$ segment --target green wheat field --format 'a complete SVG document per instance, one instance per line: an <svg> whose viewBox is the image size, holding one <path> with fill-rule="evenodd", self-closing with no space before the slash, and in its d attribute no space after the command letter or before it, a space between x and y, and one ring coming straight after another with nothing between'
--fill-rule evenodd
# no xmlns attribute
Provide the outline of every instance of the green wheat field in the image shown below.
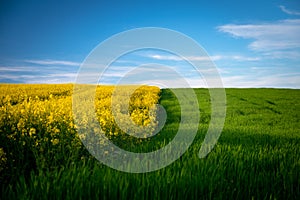
<svg viewBox="0 0 300 200"><path fill-rule="evenodd" d="M0 171L1 199L140 199L300 199L300 90L292 89L226 89L227 109L225 124L221 135L214 149L203 159L198 158L198 154L209 125L211 114L210 98L208 89L194 89L198 99L201 118L197 135L189 149L177 160L168 166L157 171L145 173L129 173L118 171L106 166L92 157L81 142L76 132L72 117L72 92L73 88L72 84L56 85L30 85L22 84L18 85L0 84ZM122 148L138 152L146 152L161 148L170 142L176 134L180 121L180 106L173 92L169 89L163 89L158 92L158 102L167 110L167 118L166 123L159 135L146 139L137 139L120 134L108 133L111 140ZM132 109L147 109L133 106ZM192 89L177 89L181 90L194 90ZM139 97L143 97L143 91Z"/></svg>

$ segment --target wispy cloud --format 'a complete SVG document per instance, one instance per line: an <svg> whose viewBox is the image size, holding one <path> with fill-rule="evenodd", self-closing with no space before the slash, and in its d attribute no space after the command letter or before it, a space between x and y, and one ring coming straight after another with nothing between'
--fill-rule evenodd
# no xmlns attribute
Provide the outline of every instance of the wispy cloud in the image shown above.
<svg viewBox="0 0 300 200"><path fill-rule="evenodd" d="M285 13L291 15L300 15L300 12L287 9L285 6L280 5L279 8Z"/></svg>
<svg viewBox="0 0 300 200"><path fill-rule="evenodd" d="M184 57L187 59L191 61L209 61L226 60L245 61L257 61L262 59L259 57L254 57L239 55L214 55L212 56L190 56ZM161 60L182 61L183 61L183 58L176 56L162 55L156 54L154 55L150 55L148 56L154 59Z"/></svg>
<svg viewBox="0 0 300 200"><path fill-rule="evenodd" d="M0 66L0 82L11 82L34 83L53 83L74 82L77 75L77 71L80 65L80 63L70 61L58 60L23 60L20 65L14 65Z"/></svg>
<svg viewBox="0 0 300 200"><path fill-rule="evenodd" d="M10 82L17 83L15 82L30 83L65 83L74 82L75 79L77 74L76 73L72 73L52 74L24 74L14 73L10 74L4 73L5 74L0 74L0 82Z"/></svg>
<svg viewBox="0 0 300 200"><path fill-rule="evenodd" d="M36 67L24 66L0 66L0 71L1 73L14 72L33 72L31 71L36 70Z"/></svg>
<svg viewBox="0 0 300 200"><path fill-rule="evenodd" d="M148 55L148 57L159 60L164 60L179 61L183 61L184 59L182 57L170 55L164 55L154 54L152 55ZM216 55L218 56L185 56L186 59L192 61L206 61L213 60L211 61L219 60L223 57Z"/></svg>
<svg viewBox="0 0 300 200"><path fill-rule="evenodd" d="M44 65L59 65L74 66L79 66L82 64L78 62L67 61L61 60L50 60L46 59L48 60L25 60L25 62L33 64Z"/></svg>
<svg viewBox="0 0 300 200"><path fill-rule="evenodd" d="M252 74L234 75L230 74L226 76L222 77L223 87L228 88L259 88L263 87L280 88L300 88L300 74L287 73L285 74L276 74L262 75ZM174 74L167 73L159 73L159 75L153 74L150 69L147 74L138 72L131 73L131 78L127 79L121 84L152 84L168 88L178 88L191 87L196 88L203 87L205 88L214 86L208 86L206 79L199 76L194 76L190 77L180 78ZM105 81L102 83L111 83ZM152 73L151 77L148 75Z"/></svg>
<svg viewBox="0 0 300 200"><path fill-rule="evenodd" d="M300 46L300 19L289 19L287 20L276 21L271 23L247 24L242 25L234 24L228 24L217 27L218 30L225 33L229 33L233 37L249 39L254 39L254 42L250 43L249 48L256 51L265 51L263 52L278 50L283 50L299 48Z"/></svg>
<svg viewBox="0 0 300 200"><path fill-rule="evenodd" d="M154 66L149 65L141 68L129 67L120 67L112 68L104 73L100 83L103 84L116 84L119 80L124 79L125 83L157 84L163 87L208 87L205 78L200 75L195 69L182 69L175 66L164 66L160 65ZM221 73L224 87L238 87L242 88L259 87L277 87L296 88L300 88L300 73L289 72L281 73L276 69L267 67L252 67L250 71L245 70L238 74L234 73ZM24 67L8 68L0 67L0 69L4 69L0 75L0 82L12 82L35 83L60 83L75 82L77 74L76 72L60 71L55 70L50 72L46 71L41 71L37 73L35 70L28 70ZM90 80L89 75L94 77L94 73L87 74L86 80ZM183 79L178 77L183 77Z"/></svg>
<svg viewBox="0 0 300 200"><path fill-rule="evenodd" d="M299 60L300 58L300 51L273 51L271 52L265 52L264 55L270 58L279 59L283 59L296 60L294 59Z"/></svg>
<svg viewBox="0 0 300 200"><path fill-rule="evenodd" d="M231 56L223 56L223 59L231 60L240 61L258 61L262 59L259 57L241 56L243 55L233 55Z"/></svg>
<svg viewBox="0 0 300 200"><path fill-rule="evenodd" d="M149 55L149 57L154 59L161 60L165 60L180 61L184 59L180 58L182 57L176 56L162 55L154 54L156 55Z"/></svg>
<svg viewBox="0 0 300 200"><path fill-rule="evenodd" d="M254 77L256 76L246 75L240 75L223 77L222 79L223 81L224 87L231 88L229 87L240 88L257 88L262 87L283 88L295 88L299 89L300 87L300 74L288 73L284 74L276 74L264 76Z"/></svg>

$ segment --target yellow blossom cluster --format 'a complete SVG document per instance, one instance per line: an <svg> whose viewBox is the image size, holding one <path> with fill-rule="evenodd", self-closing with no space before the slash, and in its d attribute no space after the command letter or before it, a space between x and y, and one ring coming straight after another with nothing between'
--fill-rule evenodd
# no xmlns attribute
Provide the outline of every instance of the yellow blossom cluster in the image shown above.
<svg viewBox="0 0 300 200"><path fill-rule="evenodd" d="M79 124L74 123L72 104L73 84L57 84L53 85L35 84L18 84L14 85L10 84L0 84L0 147L1 165L9 159L21 159L25 152L31 152L34 156L36 165L46 165L62 159L75 150L81 151L83 148L79 137L77 133L78 126L89 126L89 113L85 113L86 119L81 120ZM140 127L145 127L148 132L154 131L157 124L155 110L153 105L157 104L159 99L160 89L152 86L139 86L132 90L132 86L123 86L119 87L118 92L114 93L116 86L97 86L95 94L94 105L96 116L102 130L110 138L122 136L130 132L140 132ZM124 100L131 92L129 102ZM5 168L0 166L1 169Z"/></svg>

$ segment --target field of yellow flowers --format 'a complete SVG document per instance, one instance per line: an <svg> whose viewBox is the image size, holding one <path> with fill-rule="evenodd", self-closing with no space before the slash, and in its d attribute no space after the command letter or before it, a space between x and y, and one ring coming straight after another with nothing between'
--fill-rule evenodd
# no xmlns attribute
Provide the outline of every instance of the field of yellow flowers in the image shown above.
<svg viewBox="0 0 300 200"><path fill-rule="evenodd" d="M72 109L72 104L73 84L67 84L56 85L36 84L29 85L21 84L17 85L5 84L1 84L0 87L0 159L0 182L4 182L9 181L19 174L25 174L33 169L43 169L47 170L57 167L69 161L71 156L76 156L75 160L82 159L89 156L84 147L80 139L84 140L84 135L77 135L77 126L83 127L88 126L87 121L83 120L75 124ZM155 113L150 110L153 105L158 103L160 91L160 88L149 86L140 86L132 94L129 101L123 101L128 92L131 91L133 86L122 86L114 93L115 87L113 86L96 86L94 106L98 121L104 134L112 140L116 139L131 140L125 133L129 131L134 132L133 128L127 122L132 120L137 126L148 127L148 131L153 131L157 125ZM121 130L114 120L112 106L112 94L114 94L115 113L117 113L119 121L123 123L122 127L127 127L129 130ZM84 114L84 107L81 107L81 114ZM125 113L127 108L129 113Z"/></svg>

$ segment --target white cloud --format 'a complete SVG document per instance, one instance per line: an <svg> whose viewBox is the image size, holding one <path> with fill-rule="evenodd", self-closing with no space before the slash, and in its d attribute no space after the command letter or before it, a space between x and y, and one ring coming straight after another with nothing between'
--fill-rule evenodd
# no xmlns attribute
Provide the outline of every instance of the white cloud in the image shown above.
<svg viewBox="0 0 300 200"><path fill-rule="evenodd" d="M149 57L154 59L161 60L167 60L178 61L182 61L183 59L181 57L177 56L171 56L161 55L155 54L157 55L150 55Z"/></svg>
<svg viewBox="0 0 300 200"><path fill-rule="evenodd" d="M7 72L32 72L33 70L37 70L36 69L35 67L23 66L0 66L0 72L4 72L2 73Z"/></svg>
<svg viewBox="0 0 300 200"><path fill-rule="evenodd" d="M57 73L53 74L37 75L21 75L20 77L22 78L25 83L69 83L74 82L77 74L75 73Z"/></svg>
<svg viewBox="0 0 300 200"><path fill-rule="evenodd" d="M225 60L226 59L238 61L258 61L262 59L259 57L251 57L238 55L235 55L231 56L223 56Z"/></svg>
<svg viewBox="0 0 300 200"><path fill-rule="evenodd" d="M193 61L207 61L211 60L214 61L222 59L222 56L218 55L214 56L188 56L187 59Z"/></svg>
<svg viewBox="0 0 300 200"><path fill-rule="evenodd" d="M253 74L245 75L230 75L222 78L223 88L259 88L263 87L278 88L295 88L300 89L300 74L295 74L289 73L291 74L276 74L264 76L258 76ZM144 84L157 85L164 88L183 88L187 87L198 88L207 88L208 85L205 79L200 77L191 77L179 78L175 76L170 77L166 78L156 77L144 77L141 75L142 79L138 79L133 82L123 82L124 85L129 83L134 84ZM210 83L213 84L209 87L215 87L213 82ZM221 85L216 83L218 87Z"/></svg>
<svg viewBox="0 0 300 200"><path fill-rule="evenodd" d="M215 56L185 56L186 59L190 61L208 61L213 60L211 61L219 60L223 57L217 55ZM159 60L163 60L178 61L183 61L184 59L182 57L170 55L163 55L155 54L153 55L148 55L148 57Z"/></svg>
<svg viewBox="0 0 300 200"><path fill-rule="evenodd" d="M282 88L295 88L299 89L300 87L300 74L288 73L284 74L276 74L264 76L259 76L259 77L251 75L240 75L223 77L222 79L224 87L229 88L257 88L261 87Z"/></svg>
<svg viewBox="0 0 300 200"><path fill-rule="evenodd" d="M284 6L280 5L279 8L285 13L291 15L300 15L300 12L294 11L288 9Z"/></svg>
<svg viewBox="0 0 300 200"><path fill-rule="evenodd" d="M25 60L25 62L34 64L45 65L59 65L74 66L80 66L81 64L81 63L69 61L57 60Z"/></svg>
<svg viewBox="0 0 300 200"><path fill-rule="evenodd" d="M299 60L300 58L300 52L298 51L273 51L271 52L265 52L264 55L270 57L270 58L279 59L291 59L296 60L294 59Z"/></svg>
<svg viewBox="0 0 300 200"><path fill-rule="evenodd" d="M16 82L33 83L63 83L74 82L75 78L77 74L73 73L65 73L63 74L47 74L43 75L29 74L21 74L23 75L17 74L0 74L0 81L5 80L11 80L12 82Z"/></svg>
<svg viewBox="0 0 300 200"><path fill-rule="evenodd" d="M300 47L300 19L291 19L287 20L277 21L272 23L250 24L241 25L233 24L228 24L221 26L217 27L218 30L222 32L231 34L233 37L249 39L254 39L254 42L250 43L249 48L256 51L263 51L268 52L266 51L282 50L298 48Z"/></svg>
<svg viewBox="0 0 300 200"><path fill-rule="evenodd" d="M185 58L191 61L211 61L226 60L245 61L257 61L262 59L259 57L252 57L240 55L214 55L212 56L186 56ZM181 57L177 56L169 56L156 54L154 55L149 55L149 57L159 60L164 60L179 61L183 61L183 59Z"/></svg>

